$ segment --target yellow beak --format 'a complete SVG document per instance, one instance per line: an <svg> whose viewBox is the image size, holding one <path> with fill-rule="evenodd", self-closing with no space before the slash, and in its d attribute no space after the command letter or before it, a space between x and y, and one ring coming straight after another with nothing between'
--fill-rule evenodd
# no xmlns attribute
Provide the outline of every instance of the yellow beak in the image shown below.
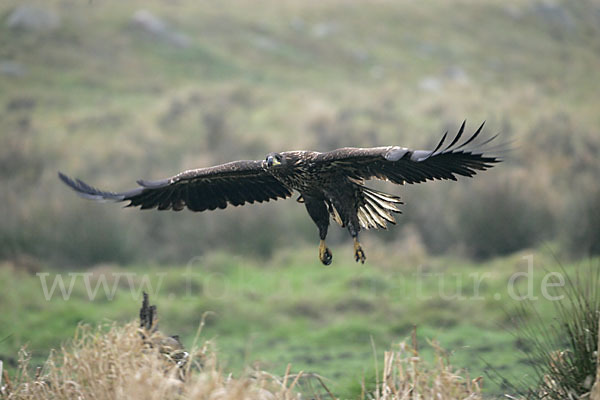
<svg viewBox="0 0 600 400"><path fill-rule="evenodd" d="M267 164L269 167L276 166L280 165L282 163L279 161L274 157L269 156L267 160Z"/></svg>

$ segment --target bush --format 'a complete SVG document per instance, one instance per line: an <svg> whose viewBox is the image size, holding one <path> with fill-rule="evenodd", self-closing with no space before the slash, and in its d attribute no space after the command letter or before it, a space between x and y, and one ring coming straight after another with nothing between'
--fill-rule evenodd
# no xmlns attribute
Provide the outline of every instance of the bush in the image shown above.
<svg viewBox="0 0 600 400"><path fill-rule="evenodd" d="M528 179L519 179L518 175L514 174L504 180L492 179L476 181L461 192L461 199L456 203L457 213L454 232L456 236L473 256L480 259L500 255L506 255L521 249L534 246L553 235L555 217L549 208L551 202L545 199L549 196L540 189L536 188Z"/></svg>
<svg viewBox="0 0 600 400"><path fill-rule="evenodd" d="M600 204L600 189L595 182L595 178L591 177L588 183L579 185L580 189L575 193L571 193L570 200L567 207L564 228L560 233L564 243L568 252L579 257L584 256L600 255L600 210L598 207Z"/></svg>
<svg viewBox="0 0 600 400"><path fill-rule="evenodd" d="M528 364L532 366L533 372L530 379L522 378L514 380L501 377L509 388L521 396L530 399L558 400L586 398L591 390L596 376L598 365L598 335L600 312L600 265L593 263L586 268L581 268L574 278L569 278L563 268L562 273L566 278L566 285L560 289L555 288L554 296L565 295L562 299L554 302L556 319L552 325L543 320L531 302L523 303L515 318L517 326L516 337L523 345L523 352Z"/></svg>
<svg viewBox="0 0 600 400"><path fill-rule="evenodd" d="M405 204L401 208L403 214L396 218L400 224L414 225L422 239L428 251L434 254L441 254L461 244L455 233L456 205L450 185L434 185L424 184L406 190L402 197Z"/></svg>

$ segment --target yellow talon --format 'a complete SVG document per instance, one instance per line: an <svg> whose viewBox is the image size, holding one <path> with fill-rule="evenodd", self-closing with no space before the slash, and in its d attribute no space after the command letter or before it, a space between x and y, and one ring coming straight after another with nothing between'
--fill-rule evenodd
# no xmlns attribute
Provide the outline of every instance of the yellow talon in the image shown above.
<svg viewBox="0 0 600 400"><path fill-rule="evenodd" d="M332 261L332 254L330 250L327 247L324 240L320 240L319 251L319 257L321 261L324 265L330 265Z"/></svg>
<svg viewBox="0 0 600 400"><path fill-rule="evenodd" d="M355 258L356 262L358 262L360 261L363 265L366 259L366 258L365 254L357 238L354 238L354 244Z"/></svg>

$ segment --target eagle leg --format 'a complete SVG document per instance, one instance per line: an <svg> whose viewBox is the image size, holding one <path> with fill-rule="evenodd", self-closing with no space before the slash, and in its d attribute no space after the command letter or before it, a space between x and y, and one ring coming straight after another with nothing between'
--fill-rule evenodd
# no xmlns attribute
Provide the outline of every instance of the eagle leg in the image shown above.
<svg viewBox="0 0 600 400"><path fill-rule="evenodd" d="M355 213L350 219L347 224L348 230L352 237L354 242L354 249L355 261L364 264L366 260L366 255L362 248L358 238L359 234L360 226L358 221L358 217Z"/></svg>
<svg viewBox="0 0 600 400"><path fill-rule="evenodd" d="M358 240L358 236L354 237L354 243L355 261L358 262L360 261L363 265L365 263L366 257L365 253L362 248L359 241Z"/></svg>
<svg viewBox="0 0 600 400"><path fill-rule="evenodd" d="M325 265L330 265L332 261L332 254L325 244L329 223L329 213L326 204L323 200L302 194L301 197L303 198L305 206L310 216L318 227L320 240L319 251L319 260Z"/></svg>
<svg viewBox="0 0 600 400"><path fill-rule="evenodd" d="M324 265L330 265L332 261L332 253L326 245L324 240L320 240L319 251L319 258Z"/></svg>

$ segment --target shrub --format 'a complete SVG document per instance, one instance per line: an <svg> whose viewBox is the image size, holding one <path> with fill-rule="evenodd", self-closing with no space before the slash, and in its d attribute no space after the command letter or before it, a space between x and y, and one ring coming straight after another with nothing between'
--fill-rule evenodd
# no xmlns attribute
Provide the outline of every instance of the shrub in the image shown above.
<svg viewBox="0 0 600 400"><path fill-rule="evenodd" d="M536 187L527 179L520 178L514 174L504 180L492 179L477 181L461 192L460 201L456 203L455 235L475 258L486 258L498 255L506 255L521 249L531 247L552 236L554 229L554 223L555 217L549 208L551 201L544 200L548 195Z"/></svg>
<svg viewBox="0 0 600 400"><path fill-rule="evenodd" d="M516 337L523 345L524 355L533 370L530 379L522 378L514 380L501 377L509 388L521 396L531 399L557 400L586 398L592 388L597 371L598 334L600 311L600 265L593 263L586 268L581 268L574 278L570 278L563 269L562 273L566 278L566 286L551 295L565 295L562 299L554 302L556 319L550 324L542 319L531 302L523 303L515 318L517 325Z"/></svg>
<svg viewBox="0 0 600 400"><path fill-rule="evenodd" d="M597 208L600 203L600 189L595 182L595 178L590 178L588 184L579 185L581 189L571 194L565 213L565 223L560 233L568 252L579 257L584 256L600 255L600 210Z"/></svg>

